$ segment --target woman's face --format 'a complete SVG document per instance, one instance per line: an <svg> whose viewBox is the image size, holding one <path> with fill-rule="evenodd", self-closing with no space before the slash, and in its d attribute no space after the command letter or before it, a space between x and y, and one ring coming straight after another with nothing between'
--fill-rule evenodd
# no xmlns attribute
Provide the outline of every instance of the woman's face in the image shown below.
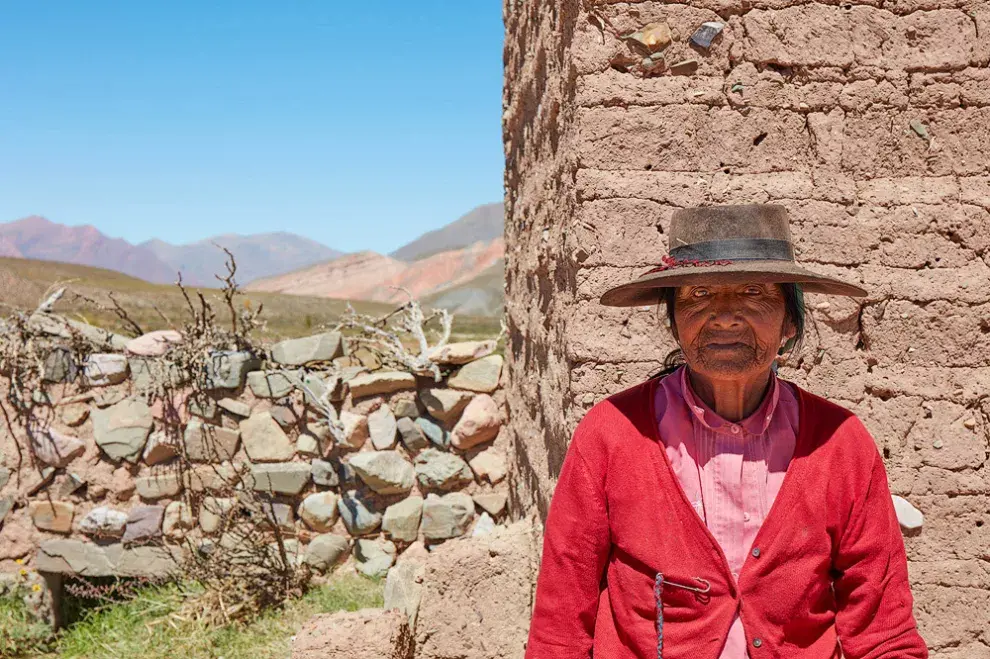
<svg viewBox="0 0 990 659"><path fill-rule="evenodd" d="M689 367L700 375L719 380L745 380L769 369L782 343L795 335L795 329L786 317L785 299L779 284L746 284L686 286L676 289L674 310L675 334Z"/></svg>

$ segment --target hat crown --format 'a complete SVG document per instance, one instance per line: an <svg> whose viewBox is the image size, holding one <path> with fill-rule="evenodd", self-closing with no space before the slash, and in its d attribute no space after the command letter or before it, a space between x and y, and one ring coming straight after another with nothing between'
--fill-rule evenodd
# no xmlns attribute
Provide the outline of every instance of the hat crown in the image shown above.
<svg viewBox="0 0 990 659"><path fill-rule="evenodd" d="M791 242L787 210L783 206L767 204L750 204L746 205L727 205L680 209L673 212L669 234L669 250L673 253L677 248L698 243L706 243L714 241L767 240Z"/></svg>

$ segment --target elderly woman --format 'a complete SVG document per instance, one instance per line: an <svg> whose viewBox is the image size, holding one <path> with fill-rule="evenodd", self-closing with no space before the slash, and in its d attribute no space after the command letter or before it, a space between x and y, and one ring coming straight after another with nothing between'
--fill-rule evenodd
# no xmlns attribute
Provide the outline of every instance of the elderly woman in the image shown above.
<svg viewBox="0 0 990 659"><path fill-rule="evenodd" d="M775 358L800 343L804 330L803 292L864 296L864 289L804 269L795 263L786 212L781 206L749 205L690 209L674 212L669 234L671 249L663 264L630 283L608 290L600 301L610 306L640 306L664 302L679 352L676 366L591 408L575 431L551 502L526 658L531 659L624 658L706 659L917 659L929 656L914 621L904 548L881 458L868 431L853 413L776 377Z"/></svg>

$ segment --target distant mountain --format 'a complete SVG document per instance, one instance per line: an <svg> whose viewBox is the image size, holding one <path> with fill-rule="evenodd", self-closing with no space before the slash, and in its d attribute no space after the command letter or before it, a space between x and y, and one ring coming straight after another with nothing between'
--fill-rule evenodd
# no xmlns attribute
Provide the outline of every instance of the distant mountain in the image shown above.
<svg viewBox="0 0 990 659"><path fill-rule="evenodd" d="M40 216L31 216L26 218L0 225L0 255L94 266L114 270L155 283L172 283L175 279L175 271L148 249L133 245L122 239L109 238L90 225L71 227L52 222Z"/></svg>
<svg viewBox="0 0 990 659"><path fill-rule="evenodd" d="M388 302L402 302L407 298L400 289L408 290L416 299L432 295L473 280L504 258L504 240L500 237L489 242L478 242L465 248L446 251L409 263L372 252L361 252L287 274L258 280L246 286L247 290L276 292L323 297Z"/></svg>
<svg viewBox="0 0 990 659"><path fill-rule="evenodd" d="M174 245L157 239L149 240L138 246L151 250L159 259L169 264L173 271L181 271L184 282L201 286L218 286L215 275L226 275L225 263L226 255L217 245L229 249L234 256L237 266L237 280L240 285L254 280L281 274L340 257L343 253L309 239L287 232L274 232L249 235L225 234L188 244Z"/></svg>
<svg viewBox="0 0 990 659"><path fill-rule="evenodd" d="M428 232L388 255L392 258L408 262L416 261L440 252L458 249L480 242L488 242L504 236L504 208L501 202L480 205L455 221L439 229Z"/></svg>
<svg viewBox="0 0 990 659"><path fill-rule="evenodd" d="M445 308L453 313L480 316L501 316L504 308L504 260L500 259L476 277L464 283L427 297L422 300L424 307Z"/></svg>

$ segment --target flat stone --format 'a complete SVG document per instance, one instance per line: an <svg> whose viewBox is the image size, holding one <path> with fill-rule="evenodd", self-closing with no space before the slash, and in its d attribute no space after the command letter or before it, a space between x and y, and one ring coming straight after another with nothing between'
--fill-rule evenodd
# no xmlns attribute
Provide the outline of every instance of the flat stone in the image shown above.
<svg viewBox="0 0 990 659"><path fill-rule="evenodd" d="M210 360L207 364L207 373L206 380L208 389L237 389L243 386L248 372L254 371L260 367L262 361L247 351L219 351L212 354Z"/></svg>
<svg viewBox="0 0 990 659"><path fill-rule="evenodd" d="M35 455L41 462L54 467L63 468L70 462L84 453L86 446L84 441L76 437L64 434L52 428L46 430L35 432L31 438Z"/></svg>
<svg viewBox="0 0 990 659"><path fill-rule="evenodd" d="M290 463L253 464L250 468L250 475L247 479L255 491L294 495L299 494L310 481L311 467L307 462L292 462Z"/></svg>
<svg viewBox="0 0 990 659"><path fill-rule="evenodd" d="M133 507L129 512L124 534L122 540L125 544L136 543L144 543L161 536L161 526L165 508L158 505L139 505Z"/></svg>
<svg viewBox="0 0 990 659"><path fill-rule="evenodd" d="M467 485L473 481L472 473L468 464L458 456L435 449L427 449L416 456L415 471L417 480L422 488L440 490L451 490Z"/></svg>
<svg viewBox="0 0 990 659"><path fill-rule="evenodd" d="M339 479L334 464L320 459L313 459L311 465L311 471L312 479L315 484L324 486L335 487L339 485Z"/></svg>
<svg viewBox="0 0 990 659"><path fill-rule="evenodd" d="M119 388L117 389L105 390L95 392L93 396L93 405L99 408L105 408L116 404L127 398L127 393Z"/></svg>
<svg viewBox="0 0 990 659"><path fill-rule="evenodd" d="M6 467L0 466L0 490L6 485L10 478L12 471Z"/></svg>
<svg viewBox="0 0 990 659"><path fill-rule="evenodd" d="M704 23L690 36L690 42L702 48L708 49L711 45L713 41L722 31L724 27L724 23L714 21Z"/></svg>
<svg viewBox="0 0 990 659"><path fill-rule="evenodd" d="M296 426L299 420L294 411L282 405L278 405L271 408L269 412L274 420L278 423L280 427L287 430Z"/></svg>
<svg viewBox="0 0 990 659"><path fill-rule="evenodd" d="M181 501L173 501L167 505L163 516L162 529L164 536L176 539L184 538L187 531L195 527L197 520L190 507L185 503Z"/></svg>
<svg viewBox="0 0 990 659"><path fill-rule="evenodd" d="M447 379L447 385L452 388L473 391L483 393L492 393L498 388L504 359L499 355L491 355L464 365Z"/></svg>
<svg viewBox="0 0 990 659"><path fill-rule="evenodd" d="M696 72L699 66L698 60L693 59L689 59L674 63L670 67L670 72L675 75L690 75Z"/></svg>
<svg viewBox="0 0 990 659"><path fill-rule="evenodd" d="M358 491L352 490L343 494L338 502L338 511L348 532L354 536L366 535L378 529L382 521L382 514L375 511L374 503Z"/></svg>
<svg viewBox="0 0 990 659"><path fill-rule="evenodd" d="M46 356L44 360L42 380L48 383L71 383L75 381L79 373L79 368L76 362L73 354L69 349L61 347L54 347Z"/></svg>
<svg viewBox="0 0 990 659"><path fill-rule="evenodd" d="M450 444L450 433L430 419L424 417L420 417L415 420L416 425L420 428L432 444L440 448L447 449Z"/></svg>
<svg viewBox="0 0 990 659"><path fill-rule="evenodd" d="M332 442L333 438L330 427L331 420L326 419L321 419L306 424L306 432L313 436L322 443L326 444ZM338 419L333 419L332 421L336 423Z"/></svg>
<svg viewBox="0 0 990 659"><path fill-rule="evenodd" d="M451 433L451 444L458 449L467 450L479 444L495 439L501 427L500 411L494 400L489 395L479 395L472 400L465 409L463 414Z"/></svg>
<svg viewBox="0 0 990 659"><path fill-rule="evenodd" d="M295 449L297 454L306 457L316 457L323 454L318 439L312 435L303 433L298 436Z"/></svg>
<svg viewBox="0 0 990 659"><path fill-rule="evenodd" d="M357 539L354 546L354 554L358 571L372 578L380 578L386 576L390 567L394 564L397 551L396 546L390 541L383 541L368 539Z"/></svg>
<svg viewBox="0 0 990 659"><path fill-rule="evenodd" d="M91 386L102 386L118 384L127 379L128 373L128 364L127 359L124 355L108 353L95 353L88 356L84 364L83 374L87 384Z"/></svg>
<svg viewBox="0 0 990 659"><path fill-rule="evenodd" d="M29 513L35 526L40 529L58 533L70 533L74 511L74 505L68 502L54 501L31 501L29 505Z"/></svg>
<svg viewBox="0 0 990 659"><path fill-rule="evenodd" d="M137 477L134 482L137 494L144 499L156 499L175 496L182 491L182 476L178 470L166 470L147 476Z"/></svg>
<svg viewBox="0 0 990 659"><path fill-rule="evenodd" d="M80 521L79 530L88 535L100 538L119 538L123 535L128 518L128 514L105 506L101 506L93 509Z"/></svg>
<svg viewBox="0 0 990 659"><path fill-rule="evenodd" d="M216 402L220 408L235 416L242 417L246 417L250 416L251 410L250 406L243 402L233 398L222 398Z"/></svg>
<svg viewBox="0 0 990 659"><path fill-rule="evenodd" d="M138 399L128 398L108 408L91 412L94 436L96 442L104 453L114 461L126 460L133 463L138 461L152 428L153 420L150 408Z"/></svg>
<svg viewBox="0 0 990 659"><path fill-rule="evenodd" d="M407 417L402 417L397 419L397 427L403 444L411 453L415 453L430 446L430 442L420 426L415 423L414 419Z"/></svg>
<svg viewBox="0 0 990 659"><path fill-rule="evenodd" d="M382 530L393 540L410 543L415 541L418 537L424 501L420 496L411 496L388 507L384 514L382 522Z"/></svg>
<svg viewBox="0 0 990 659"><path fill-rule="evenodd" d="M412 465L396 451L382 451L378 452L363 452L353 455L348 462L362 480L374 491L384 495L409 493L415 483L416 474Z"/></svg>
<svg viewBox="0 0 990 659"><path fill-rule="evenodd" d="M220 464L214 464L198 465L185 472L185 487L194 492L224 490L228 489L239 479L237 471L229 462Z"/></svg>
<svg viewBox="0 0 990 659"><path fill-rule="evenodd" d="M268 412L260 412L240 421L239 425L245 451L252 462L269 462L286 461L292 459L295 452L294 447L282 429Z"/></svg>
<svg viewBox="0 0 990 659"><path fill-rule="evenodd" d="M340 485L350 488L358 487L362 483L351 465L347 462L338 459L334 461L340 484Z"/></svg>
<svg viewBox="0 0 990 659"><path fill-rule="evenodd" d="M75 473L66 473L57 489L55 495L57 499L65 499L87 484L85 480ZM2 488L2 482L0 482L0 488Z"/></svg>
<svg viewBox="0 0 990 659"><path fill-rule="evenodd" d="M227 517L237 504L236 499L232 498L204 497L200 507L199 523L202 530L206 533L212 534L221 530L225 523Z"/></svg>
<svg viewBox="0 0 990 659"><path fill-rule="evenodd" d="M261 398L281 398L292 392L299 377L297 373L293 372L273 370L264 371L256 370L247 374L247 382L249 387L254 395Z"/></svg>
<svg viewBox="0 0 990 659"><path fill-rule="evenodd" d="M89 417L90 413L89 407L83 404L73 404L62 408L61 415L63 422L70 427L75 427L80 425L86 421Z"/></svg>
<svg viewBox="0 0 990 659"><path fill-rule="evenodd" d="M142 457L144 462L148 465L157 465L172 459L180 454L180 447L174 442L163 432L151 432L144 449Z"/></svg>
<svg viewBox="0 0 990 659"><path fill-rule="evenodd" d="M486 340L482 341L470 341L453 343L437 348L432 349L429 354L429 359L435 363L443 365L462 365L487 356L493 353L497 344L495 340Z"/></svg>
<svg viewBox="0 0 990 659"><path fill-rule="evenodd" d="M384 404L376 410L368 415L368 426L373 446L377 450L387 450L392 448L396 445L397 439L397 421L389 407Z"/></svg>
<svg viewBox="0 0 990 659"><path fill-rule="evenodd" d="M171 577L178 571L182 556L182 550L178 548L157 546L147 546L123 549L115 566L115 573L122 577L138 577L162 579Z"/></svg>
<svg viewBox="0 0 990 659"><path fill-rule="evenodd" d="M505 509L507 502L507 494L501 492L497 493L480 493L473 495L473 499L477 505L494 517L500 516Z"/></svg>
<svg viewBox="0 0 990 659"><path fill-rule="evenodd" d="M398 419L405 418L413 419L419 417L419 410L415 400L402 399L401 400L393 401L392 405L393 413Z"/></svg>
<svg viewBox="0 0 990 659"><path fill-rule="evenodd" d="M22 490L25 496L33 496L51 483L54 477L56 469L50 466L42 468L40 473L34 470L29 470L27 476L24 480L27 481Z"/></svg>
<svg viewBox="0 0 990 659"><path fill-rule="evenodd" d="M131 379L136 389L141 391L151 389L157 384L167 383L173 386L181 385L190 379L188 371L181 368L178 364L164 360L133 356L128 358L128 362Z"/></svg>
<svg viewBox="0 0 990 659"><path fill-rule="evenodd" d="M127 337L90 325L86 323L65 318L56 314L42 312L32 314L28 322L29 326L38 331L63 338L72 338L74 334L78 334L86 340L102 349L122 350L129 340Z"/></svg>
<svg viewBox="0 0 990 659"><path fill-rule="evenodd" d="M673 35L669 25L665 22L653 22L644 26L639 30L625 37L634 40L638 42L647 49L652 52L661 51L671 44Z"/></svg>
<svg viewBox="0 0 990 659"><path fill-rule="evenodd" d="M44 540L39 547L36 558L35 568L41 572L97 577L113 576L116 568L116 561L121 552L121 548L115 545L113 555L108 552L108 548L79 540L65 539Z"/></svg>
<svg viewBox="0 0 990 659"><path fill-rule="evenodd" d="M422 596L422 582L425 575L425 567L422 563L414 561L397 562L388 572L385 583L383 608L387 610L398 610L405 613L411 628L415 629L415 625Z"/></svg>
<svg viewBox="0 0 990 659"><path fill-rule="evenodd" d="M342 338L340 332L328 332L306 337L282 341L272 346L271 355L273 361L280 364L299 366L317 361L329 361L343 354Z"/></svg>
<svg viewBox="0 0 990 659"><path fill-rule="evenodd" d="M470 467L479 482L486 480L492 484L496 484L504 480L507 474L507 468L505 458L493 449L490 448L479 453L469 460Z"/></svg>
<svg viewBox="0 0 990 659"><path fill-rule="evenodd" d="M341 447L350 450L359 450L365 443L369 437L370 431L367 417L365 416L345 411L340 414L340 421L343 431L343 438L341 442Z"/></svg>
<svg viewBox="0 0 990 659"><path fill-rule="evenodd" d="M215 418L217 413L218 407L215 399L214 399L203 393L192 395L186 402L187 410L190 414L204 419L211 420Z"/></svg>
<svg viewBox="0 0 990 659"><path fill-rule="evenodd" d="M421 528L424 537L431 540L442 540L461 536L466 533L474 518L474 503L470 496L460 492L447 494L441 497L431 493L427 495L423 507L423 516Z"/></svg>
<svg viewBox="0 0 990 659"><path fill-rule="evenodd" d="M314 537L307 546L304 561L319 571L326 571L342 561L348 552L350 543L346 537L333 534L322 534Z"/></svg>
<svg viewBox="0 0 990 659"><path fill-rule="evenodd" d="M353 399L376 395L392 393L398 391L416 388L416 378L412 373L397 371L378 371L373 373L357 375L348 382L349 388Z"/></svg>
<svg viewBox="0 0 990 659"><path fill-rule="evenodd" d="M192 418L186 426L183 438L187 457L194 462L220 462L229 460L236 454L241 432L204 422L197 418Z"/></svg>
<svg viewBox="0 0 990 659"><path fill-rule="evenodd" d="M267 519L284 531L290 532L294 532L294 523L295 519L292 506L283 503L275 502L267 502L262 505L263 513Z"/></svg>
<svg viewBox="0 0 990 659"><path fill-rule="evenodd" d="M493 519L487 512L483 512L476 524L472 532L472 537L480 537L491 534L495 529L496 525Z"/></svg>
<svg viewBox="0 0 990 659"><path fill-rule="evenodd" d="M892 497L896 515L902 530L909 531L913 531L922 528L924 521L924 517L922 513L908 501L902 497L894 495Z"/></svg>
<svg viewBox="0 0 990 659"><path fill-rule="evenodd" d="M182 342L183 338L181 333L175 330L167 329L151 331L127 342L125 349L128 354L150 357L162 356L174 345Z"/></svg>
<svg viewBox="0 0 990 659"><path fill-rule="evenodd" d="M444 388L432 388L419 391L419 396L430 415L449 425L455 423L465 408L475 395L471 392Z"/></svg>
<svg viewBox="0 0 990 659"><path fill-rule="evenodd" d="M338 501L337 495L332 492L321 492L308 495L300 504L298 510L298 516L313 530L319 532L326 532L330 531L337 519L338 515L337 505Z"/></svg>

